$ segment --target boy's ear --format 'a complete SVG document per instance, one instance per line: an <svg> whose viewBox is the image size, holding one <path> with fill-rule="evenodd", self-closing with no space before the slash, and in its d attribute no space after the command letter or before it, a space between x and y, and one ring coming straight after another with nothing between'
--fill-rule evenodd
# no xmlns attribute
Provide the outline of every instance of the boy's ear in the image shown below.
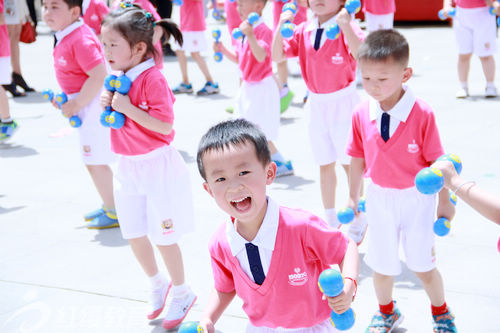
<svg viewBox="0 0 500 333"><path fill-rule="evenodd" d="M81 15L81 8L79 6L75 6L71 8L70 9L71 16L73 20L77 20Z"/></svg>
<svg viewBox="0 0 500 333"><path fill-rule="evenodd" d="M403 74L403 81L401 82L405 83L410 79L413 73L413 71L411 67L408 67L404 69Z"/></svg>
<svg viewBox="0 0 500 333"><path fill-rule="evenodd" d="M266 174L266 185L268 185L272 184L272 183L276 177L277 166L275 162L271 161L268 165L267 167Z"/></svg>
<svg viewBox="0 0 500 333"><path fill-rule="evenodd" d="M209 195L213 197L213 194L207 182L205 182L203 183L203 187L209 194Z"/></svg>

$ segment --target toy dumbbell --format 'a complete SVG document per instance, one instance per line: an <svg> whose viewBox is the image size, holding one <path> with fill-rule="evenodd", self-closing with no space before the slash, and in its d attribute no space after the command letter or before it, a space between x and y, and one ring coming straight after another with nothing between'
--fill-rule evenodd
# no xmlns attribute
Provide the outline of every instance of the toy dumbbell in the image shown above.
<svg viewBox="0 0 500 333"><path fill-rule="evenodd" d="M498 15L497 14L497 12L494 7L489 7L489 13L494 16Z"/></svg>
<svg viewBox="0 0 500 333"><path fill-rule="evenodd" d="M447 219L443 217L439 217L434 223L433 228L435 234L442 237L447 235L449 233L451 226L451 222Z"/></svg>
<svg viewBox="0 0 500 333"><path fill-rule="evenodd" d="M62 104L66 103L68 100L67 95L63 92L57 93L59 94L54 95L54 92L50 89L46 89L41 92L43 93L42 94L43 98L51 102L55 97L55 101L59 108L61 109ZM74 115L68 119L71 127L77 128L81 126L82 122L80 118L76 115Z"/></svg>
<svg viewBox="0 0 500 333"><path fill-rule="evenodd" d="M292 37L295 29L296 25L290 21L286 21L281 28L280 32L283 38L288 38ZM297 6L293 3L288 3L283 6L282 12L290 11L294 15L296 14L297 10Z"/></svg>
<svg viewBox="0 0 500 333"><path fill-rule="evenodd" d="M327 27L325 31L326 37L331 40L334 40L338 38L340 34L340 29L337 24L332 24Z"/></svg>
<svg viewBox="0 0 500 333"><path fill-rule="evenodd" d="M215 43L219 43L219 41L221 37L221 32L219 28L212 30L212 35L215 40ZM223 56L222 52L215 52L214 57L215 61L218 62L222 61L223 60Z"/></svg>
<svg viewBox="0 0 500 333"><path fill-rule="evenodd" d="M184 322L180 327L178 331L178 333L203 333L204 331L202 327L200 326L199 326L198 322Z"/></svg>
<svg viewBox="0 0 500 333"><path fill-rule="evenodd" d="M115 91L125 96L129 91L132 83L130 79L126 75L122 75L115 80ZM110 123L110 127L114 129L119 129L124 125L125 121L125 116L121 113L117 111L112 111L108 118L108 122Z"/></svg>
<svg viewBox="0 0 500 333"><path fill-rule="evenodd" d="M438 12L438 16L440 19L441 20L445 20L449 18L454 17L456 13L456 9L454 8L449 9L451 10L446 11L442 9Z"/></svg>
<svg viewBox="0 0 500 333"><path fill-rule="evenodd" d="M418 191L424 194L434 194L438 192L443 188L444 184L444 178L442 174L441 170L432 167L428 167L423 169L416 175L415 180L415 184ZM447 160L453 163L454 167L459 175L462 170L462 163L460 159L457 155L451 154L446 154L437 159L440 160Z"/></svg>
<svg viewBox="0 0 500 333"><path fill-rule="evenodd" d="M318 281L318 285L322 293L329 297L336 297L342 292L344 287L344 283L342 275L337 271L333 269L325 269L320 275ZM351 307L347 311L341 314L338 314L332 311L330 317L332 323L335 328L339 330L347 330L351 328L354 324L355 320L355 315Z"/></svg>
<svg viewBox="0 0 500 333"><path fill-rule="evenodd" d="M337 212L337 218L341 224L347 224L351 223L354 219L355 218L355 214L353 209L349 207L344 207ZM363 196L358 203L358 206L357 211L360 212L366 212L366 200Z"/></svg>
<svg viewBox="0 0 500 333"><path fill-rule="evenodd" d="M110 74L105 79L104 83L105 89L112 93L114 93L116 89L115 88L115 84L117 77L116 75ZM100 119L100 123L105 127L110 127L109 119L110 113L111 115L112 110L111 106L106 106L105 110L101 113Z"/></svg>
<svg viewBox="0 0 500 333"><path fill-rule="evenodd" d="M358 0L347 0L344 6L350 15L355 14L359 12L361 8L361 2Z"/></svg>
<svg viewBox="0 0 500 333"><path fill-rule="evenodd" d="M222 12L218 9L216 7L216 0L212 0L213 11L212 12L212 17L217 21L219 21L223 19L223 17Z"/></svg>
<svg viewBox="0 0 500 333"><path fill-rule="evenodd" d="M183 5L183 0L172 0L172 2L174 5L178 5L179 6Z"/></svg>
<svg viewBox="0 0 500 333"><path fill-rule="evenodd" d="M249 14L247 19L249 23L253 26L259 19L261 17L255 12L253 12ZM234 28L232 32L232 36L234 39L238 39L243 37L243 34L240 28Z"/></svg>
<svg viewBox="0 0 500 333"><path fill-rule="evenodd" d="M52 90L50 89L46 89L41 92L43 98L48 101L52 101L54 97L54 94Z"/></svg>
<svg viewBox="0 0 500 333"><path fill-rule="evenodd" d="M497 20L497 25L500 26L500 17L498 17Z"/></svg>

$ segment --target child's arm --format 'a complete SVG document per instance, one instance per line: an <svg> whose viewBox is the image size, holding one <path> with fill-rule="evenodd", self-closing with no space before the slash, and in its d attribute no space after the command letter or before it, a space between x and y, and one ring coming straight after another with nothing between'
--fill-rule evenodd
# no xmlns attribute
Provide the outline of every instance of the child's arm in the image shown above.
<svg viewBox="0 0 500 333"><path fill-rule="evenodd" d="M352 27L351 24L352 17L345 8L342 8L337 16L336 21L339 27L342 31L348 44L348 46L353 57L356 59L358 50L362 42L362 40L357 36Z"/></svg>
<svg viewBox="0 0 500 333"><path fill-rule="evenodd" d="M452 0L443 0L443 8L446 13L453 7Z"/></svg>
<svg viewBox="0 0 500 333"><path fill-rule="evenodd" d="M500 197L484 190L470 180L470 182L458 175L452 163L448 161L437 161L431 166L441 170L445 180L445 186L451 190L456 191L455 194L482 215L495 223L500 225Z"/></svg>
<svg viewBox="0 0 500 333"><path fill-rule="evenodd" d="M225 47L225 46L222 42L218 41L220 42L214 42L213 48L214 52L222 52L225 57L231 61L235 63L238 63L238 59L236 53L231 51Z"/></svg>
<svg viewBox="0 0 500 333"><path fill-rule="evenodd" d="M363 178L364 171L365 167L365 158L358 158L352 157L350 166L349 171L349 182L350 180L349 189L349 195L348 206L352 208L356 214L358 214L357 209L359 198L361 193L361 189Z"/></svg>
<svg viewBox="0 0 500 333"><path fill-rule="evenodd" d="M443 187L443 189L438 193L438 197L437 216L439 218L443 217L451 221L455 214L455 206L451 203L450 198L449 190L445 187Z"/></svg>
<svg viewBox="0 0 500 333"><path fill-rule="evenodd" d="M204 332L211 333L215 332L214 326L217 321L220 317L224 311L231 302L236 294L235 291L228 293L219 292L214 288L210 295L208 303L200 321L200 324L204 330Z"/></svg>
<svg viewBox="0 0 500 333"><path fill-rule="evenodd" d="M283 50L283 38L281 34L281 28L284 23L288 21L293 21L294 16L291 11L287 10L281 14L280 17L279 23L275 31L272 44L271 52L272 60L278 63L285 61L287 59L285 54Z"/></svg>
<svg viewBox="0 0 500 333"><path fill-rule="evenodd" d="M244 20L240 25L240 29L247 39L251 50L254 56L258 62L263 62L266 58L266 50L260 45L259 44L257 39L255 36L252 25L247 21L249 20Z"/></svg>
<svg viewBox="0 0 500 333"><path fill-rule="evenodd" d="M486 3L488 7L493 7L497 13L500 8L500 6L499 1L495 0L486 0Z"/></svg>
<svg viewBox="0 0 500 333"><path fill-rule="evenodd" d="M94 68L87 72L88 78L83 85L77 97L68 101L67 103L62 104L61 109L65 116L70 117L76 114L84 107L90 103L98 94L102 88L104 83L104 80L107 74L106 68L103 63L94 67Z"/></svg>
<svg viewBox="0 0 500 333"><path fill-rule="evenodd" d="M327 297L328 303L331 309L340 314L348 310L353 300L357 287L354 281L357 281L359 273L359 255L357 246L354 241L350 239L348 245L344 258L340 264L341 271L344 278L344 288L342 293L335 297Z"/></svg>
<svg viewBox="0 0 500 333"><path fill-rule="evenodd" d="M144 127L150 130L166 135L170 134L173 128L173 124L165 122L153 117L146 112L131 104L130 99L128 95L123 95L119 93L115 93L112 100L111 105L114 109L122 113L132 120ZM102 99L103 95L101 95L101 103Z"/></svg>

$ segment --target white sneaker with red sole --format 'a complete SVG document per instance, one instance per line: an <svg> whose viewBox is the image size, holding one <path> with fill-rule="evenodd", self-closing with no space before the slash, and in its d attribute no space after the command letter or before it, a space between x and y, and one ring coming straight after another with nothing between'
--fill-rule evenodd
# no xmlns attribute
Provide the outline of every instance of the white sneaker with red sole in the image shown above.
<svg viewBox="0 0 500 333"><path fill-rule="evenodd" d="M150 303L152 306L153 311L146 316L150 320L154 320L160 315L164 308L168 294L172 286L171 281L167 281L162 287L157 290L153 290L150 297Z"/></svg>
<svg viewBox="0 0 500 333"><path fill-rule="evenodd" d="M168 309L167 314L162 324L163 328L167 329L171 329L178 326L184 319L189 311L195 303L197 297L190 289L187 295L180 298L174 297L171 302Z"/></svg>

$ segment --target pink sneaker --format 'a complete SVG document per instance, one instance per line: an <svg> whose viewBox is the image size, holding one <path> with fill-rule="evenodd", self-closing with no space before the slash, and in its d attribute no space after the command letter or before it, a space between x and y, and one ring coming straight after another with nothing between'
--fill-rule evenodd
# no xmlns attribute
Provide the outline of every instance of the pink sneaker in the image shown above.
<svg viewBox="0 0 500 333"><path fill-rule="evenodd" d="M178 326L184 319L189 311L192 307L196 301L197 297L190 289L189 293L185 296L181 298L173 298L168 310L167 314L162 324L163 328L167 329L171 329Z"/></svg>
<svg viewBox="0 0 500 333"><path fill-rule="evenodd" d="M161 288L157 290L152 291L151 296L150 302L154 310L146 316L149 320L153 320L157 318L162 312L164 308L168 294L170 290L172 285L172 281L170 281Z"/></svg>

